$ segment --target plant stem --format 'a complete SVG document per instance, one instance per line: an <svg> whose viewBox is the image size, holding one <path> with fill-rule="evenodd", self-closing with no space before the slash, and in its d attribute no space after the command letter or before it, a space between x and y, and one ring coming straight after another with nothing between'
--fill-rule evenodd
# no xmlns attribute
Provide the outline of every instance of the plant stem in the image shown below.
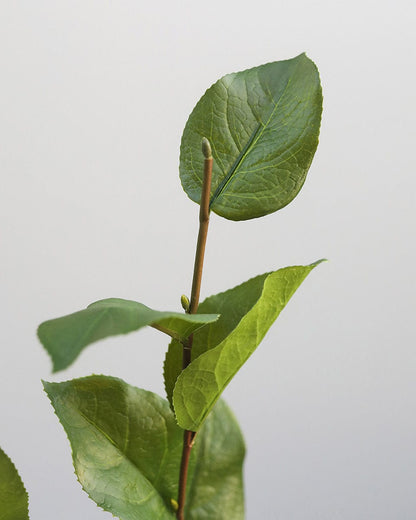
<svg viewBox="0 0 416 520"><path fill-rule="evenodd" d="M208 140L205 137L202 142L202 150L205 157L204 164L204 173L200 204L199 221L199 228L195 258L190 303L188 313L193 314L197 312L199 301L204 258L209 222L209 201L210 197L213 159L211 153L211 148ZM185 520L184 513L186 494L186 487L189 461L195 433L185 429L184 436L183 447L179 481L178 503L177 520ZM183 359L182 368L183 370L191 363L191 354L193 339L192 334L183 345Z"/></svg>

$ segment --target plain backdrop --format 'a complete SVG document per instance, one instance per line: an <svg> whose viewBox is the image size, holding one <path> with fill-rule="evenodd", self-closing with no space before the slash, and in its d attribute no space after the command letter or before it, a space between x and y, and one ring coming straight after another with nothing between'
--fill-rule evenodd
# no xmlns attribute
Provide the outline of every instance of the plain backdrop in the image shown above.
<svg viewBox="0 0 416 520"><path fill-rule="evenodd" d="M96 373L110 374L164 396L161 369L167 342L161 334L150 329L90 346L70 369L52 376L50 360L35 336L39 322L78 310L95 300L108 297L135 299L160 310L180 310L180 294L189 293L199 210L182 191L178 176L179 143L187 117L204 91L222 75L306 52L319 66L324 92L324 108L320 144L303 190L287 208L261 219L237 223L212 216L201 297L227 289L259 273L289 265L308 263L324 256L331 261L316 268L292 300L252 357L224 393L240 422L249 448L245 468L247 520L413 520L416 516L416 482L415 225L415 7L410 0L292 1L178 1L168 2L92 0L0 0L0 134L1 310L0 445L13 458L29 491L32 520L110 519L82 491L74 476L68 441L42 389L40 380L60 381Z"/></svg>

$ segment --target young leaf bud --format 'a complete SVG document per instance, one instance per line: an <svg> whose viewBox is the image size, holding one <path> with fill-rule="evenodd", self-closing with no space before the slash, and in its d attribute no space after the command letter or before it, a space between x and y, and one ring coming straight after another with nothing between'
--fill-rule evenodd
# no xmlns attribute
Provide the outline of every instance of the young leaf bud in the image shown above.
<svg viewBox="0 0 416 520"><path fill-rule="evenodd" d="M190 304L190 302L187 296L186 295L182 295L181 298L181 302L182 308L186 311L184 312L188 312Z"/></svg>
<svg viewBox="0 0 416 520"><path fill-rule="evenodd" d="M202 143L202 152L206 160L212 158L212 152L210 143L208 139L204 137L203 136Z"/></svg>

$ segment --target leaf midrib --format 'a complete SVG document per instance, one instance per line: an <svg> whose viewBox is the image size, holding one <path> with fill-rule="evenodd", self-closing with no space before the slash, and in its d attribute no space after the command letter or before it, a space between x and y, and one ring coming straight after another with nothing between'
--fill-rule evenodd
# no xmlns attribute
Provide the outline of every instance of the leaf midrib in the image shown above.
<svg viewBox="0 0 416 520"><path fill-rule="evenodd" d="M287 89L291 81L291 77L289 77L283 90L278 100L274 105L267 119L266 123L258 122L257 126L253 131L242 151L241 151L231 167L229 172L217 188L212 196L209 205L210 210L214 204L224 191L236 173L240 165L263 134L286 92ZM227 96L228 94L228 88L227 90ZM249 106L248 101L247 104ZM273 104L273 97L272 102Z"/></svg>

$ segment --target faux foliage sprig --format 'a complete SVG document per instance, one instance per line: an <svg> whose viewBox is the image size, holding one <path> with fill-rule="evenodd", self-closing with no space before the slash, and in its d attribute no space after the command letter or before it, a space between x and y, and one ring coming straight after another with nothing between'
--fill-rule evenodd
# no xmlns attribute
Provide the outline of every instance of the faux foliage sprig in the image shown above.
<svg viewBox="0 0 416 520"><path fill-rule="evenodd" d="M317 146L322 108L322 95L318 71L313 62L303 54L290 60L271 63L225 76L209 88L191 113L183 133L180 154L180 176L183 188L190 198L200 205L199 228L190 301L185 295L180 299L185 313L155 311L138 302L113 298L99 301L80 311L40 324L38 337L51 357L54 371L62 370L71 365L88 345L108 336L129 333L148 325L172 337L164 362L165 399L109 376L90 376L62 383L44 382L44 387L71 443L75 471L83 488L98 505L122 520L201 520L243 520L244 502L242 469L245 451L243 438L234 416L221 398L222 392L253 352L302 282L320 261L304 266L293 266L260 275L199 303L205 245L211 211L230 220L248 220L275 212L290 203L302 187Z"/></svg>

